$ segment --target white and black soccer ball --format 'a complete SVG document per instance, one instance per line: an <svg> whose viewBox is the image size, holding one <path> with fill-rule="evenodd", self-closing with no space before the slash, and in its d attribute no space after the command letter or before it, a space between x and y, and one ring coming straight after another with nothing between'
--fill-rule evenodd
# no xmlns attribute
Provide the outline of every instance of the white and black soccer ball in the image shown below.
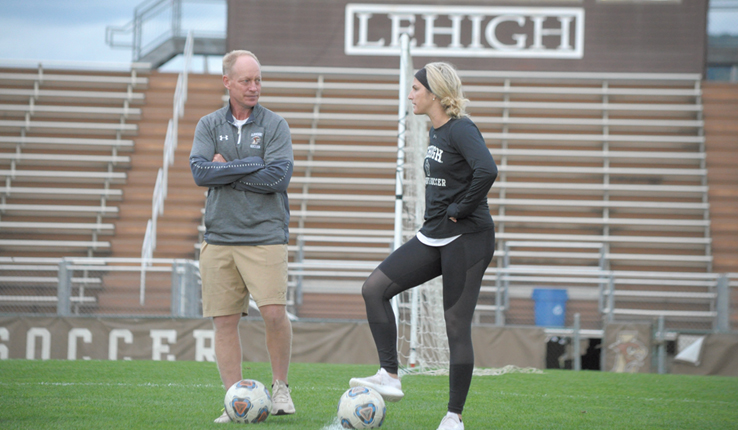
<svg viewBox="0 0 738 430"><path fill-rule="evenodd" d="M341 397L338 404L337 416L343 428L354 429L371 429L378 428L383 424L386 414L386 408L385 403L381 395L375 390L371 388L361 386L352 388L346 391Z"/></svg>
<svg viewBox="0 0 738 430"><path fill-rule="evenodd" d="M265 386L261 382L250 379L243 379L232 385L227 391L224 402L226 412L233 422L240 423L260 423L265 421L268 417L270 413L272 405L271 395Z"/></svg>

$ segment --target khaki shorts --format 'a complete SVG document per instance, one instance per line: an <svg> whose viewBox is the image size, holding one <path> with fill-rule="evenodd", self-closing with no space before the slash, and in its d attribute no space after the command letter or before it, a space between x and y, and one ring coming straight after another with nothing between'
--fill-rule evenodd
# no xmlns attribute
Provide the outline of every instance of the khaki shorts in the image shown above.
<svg viewBox="0 0 738 430"><path fill-rule="evenodd" d="M221 246L203 242L201 246L199 262L202 285L203 316L208 317L240 314L247 315L249 306L249 294L253 297L258 307L266 305L286 305L288 245L240 246Z"/></svg>

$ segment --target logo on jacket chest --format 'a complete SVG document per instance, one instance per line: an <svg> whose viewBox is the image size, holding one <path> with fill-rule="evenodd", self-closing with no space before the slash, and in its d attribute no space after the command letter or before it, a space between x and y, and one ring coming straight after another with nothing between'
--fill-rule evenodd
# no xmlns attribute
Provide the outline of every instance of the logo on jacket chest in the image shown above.
<svg viewBox="0 0 738 430"><path fill-rule="evenodd" d="M250 148L256 149L260 149L263 136L263 132L255 132L251 134L250 138L251 136Z"/></svg>

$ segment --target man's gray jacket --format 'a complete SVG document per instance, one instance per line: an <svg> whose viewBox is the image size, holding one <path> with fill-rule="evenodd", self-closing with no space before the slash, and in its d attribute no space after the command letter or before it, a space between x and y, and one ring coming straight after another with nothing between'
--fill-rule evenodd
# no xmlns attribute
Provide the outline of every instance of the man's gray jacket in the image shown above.
<svg viewBox="0 0 738 430"><path fill-rule="evenodd" d="M229 105L202 118L196 128L190 159L192 174L197 185L208 188L205 216L205 241L210 244L223 245L261 245L284 244L288 242L289 207L287 188L293 172L293 157L291 137L287 122L280 116L258 104L254 108L247 122L239 132ZM226 163L213 162L213 157L217 152L226 159Z"/></svg>

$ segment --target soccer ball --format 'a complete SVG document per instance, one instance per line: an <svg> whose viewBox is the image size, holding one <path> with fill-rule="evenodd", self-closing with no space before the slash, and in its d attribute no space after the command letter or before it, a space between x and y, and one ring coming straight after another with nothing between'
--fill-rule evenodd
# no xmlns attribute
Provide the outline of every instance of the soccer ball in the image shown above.
<svg viewBox="0 0 738 430"><path fill-rule="evenodd" d="M226 412L233 422L240 423L260 423L266 420L270 413L272 405L271 395L265 386L259 381L248 379L243 379L232 385L227 391L224 402Z"/></svg>
<svg viewBox="0 0 738 430"><path fill-rule="evenodd" d="M341 397L338 404L337 416L343 428L354 429L370 429L379 428L384 421L386 413L385 403L381 395L375 390L371 388L361 386L352 388L346 391Z"/></svg>

